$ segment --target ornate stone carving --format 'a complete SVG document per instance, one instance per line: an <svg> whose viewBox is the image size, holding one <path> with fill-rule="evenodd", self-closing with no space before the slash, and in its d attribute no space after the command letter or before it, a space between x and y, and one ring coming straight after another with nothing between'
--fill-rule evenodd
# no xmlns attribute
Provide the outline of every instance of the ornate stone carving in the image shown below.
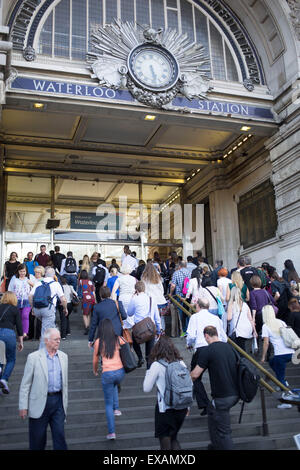
<svg viewBox="0 0 300 470"><path fill-rule="evenodd" d="M206 98L207 93L211 90L207 73L209 72L209 60L202 45L190 42L188 36L180 34L175 30L154 29L149 27L143 28L128 22L124 23L116 20L113 24L102 27L92 34L92 43L97 52L88 52L87 61L90 65L92 72L91 76L98 79L100 85L115 89L123 89L127 87L134 98L143 104L156 108L162 108L171 103L174 98L180 94L191 100L197 98Z"/></svg>
<svg viewBox="0 0 300 470"><path fill-rule="evenodd" d="M253 83L251 79L248 79L244 80L243 84L246 89L251 92L254 91L254 87L255 88Z"/></svg>
<svg viewBox="0 0 300 470"><path fill-rule="evenodd" d="M26 61L34 61L36 58L36 53L34 48L30 46L27 46L23 51L23 57L24 57Z"/></svg>
<svg viewBox="0 0 300 470"><path fill-rule="evenodd" d="M287 0L287 2L289 6L291 11L290 13L290 17L294 27L296 34L298 40L300 40L300 1L298 0Z"/></svg>

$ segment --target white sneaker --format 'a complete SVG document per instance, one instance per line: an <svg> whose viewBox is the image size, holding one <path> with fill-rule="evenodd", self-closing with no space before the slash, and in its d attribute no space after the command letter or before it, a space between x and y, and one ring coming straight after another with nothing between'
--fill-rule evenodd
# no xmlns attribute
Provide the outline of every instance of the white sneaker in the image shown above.
<svg viewBox="0 0 300 470"><path fill-rule="evenodd" d="M284 403L277 405L277 408L280 409L288 409L292 408L292 405Z"/></svg>
<svg viewBox="0 0 300 470"><path fill-rule="evenodd" d="M123 413L119 410L114 410L114 416L121 416L122 414Z"/></svg>
<svg viewBox="0 0 300 470"><path fill-rule="evenodd" d="M0 388L1 388L3 393L5 394L9 394L10 392L7 381L3 379L1 379L0 382Z"/></svg>

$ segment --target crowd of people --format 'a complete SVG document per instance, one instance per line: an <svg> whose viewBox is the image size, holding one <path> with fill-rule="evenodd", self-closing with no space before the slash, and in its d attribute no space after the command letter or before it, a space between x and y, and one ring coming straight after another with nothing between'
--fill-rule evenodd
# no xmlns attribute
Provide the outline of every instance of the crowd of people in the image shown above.
<svg viewBox="0 0 300 470"><path fill-rule="evenodd" d="M184 260L174 252L170 252L167 260L162 261L157 251L149 260L137 260L135 253L126 244L119 264L113 258L109 266L97 252L77 262L71 251L61 254L58 245L48 256L45 245L41 245L39 255L29 252L23 262L19 262L17 253L13 252L5 264L1 286L0 321L0 339L5 345L5 355L0 346L0 393L4 395L10 392L8 381L16 360L16 349L22 351L25 340L40 339L38 351L28 356L20 391L20 418L29 417L30 449L45 449L47 424L51 424L54 448L66 449L63 425L67 407L67 356L58 351L60 342L71 335L73 306L81 306L83 321L83 334L88 336L88 346L93 349L93 374L98 375L99 359L102 365L101 383L103 388L109 440L116 440L115 417L123 414L119 408L118 389L125 375L120 353L127 330L137 359L137 368L146 363L146 373L143 389L148 393L156 385L158 392L155 413L155 433L163 450L180 448L177 435L188 412L188 407L175 410L164 401L166 382L166 364L180 362L187 368L170 337L181 336L193 353L190 369L194 396L202 415L208 416L212 449L232 449L229 410L238 401L236 359L231 346L227 342L228 336L241 348L258 355L262 363L267 360L279 381L286 386L285 369L295 351L285 345L280 334L280 328L289 325L300 338L300 279L291 260L286 260L281 277L275 268L267 263L254 267L249 256L239 256L236 267L230 270L218 259L213 267L200 251ZM40 357L49 373L48 390L37 403L32 403L37 378L33 372ZM133 332L135 327L149 316L155 331L150 339L141 344ZM201 379L205 369L209 372L212 400L208 396ZM177 301L175 306L169 299L169 294ZM287 404L280 404L281 409L291 407ZM59 330L56 325L57 312L59 317ZM168 316L170 330L166 336Z"/></svg>

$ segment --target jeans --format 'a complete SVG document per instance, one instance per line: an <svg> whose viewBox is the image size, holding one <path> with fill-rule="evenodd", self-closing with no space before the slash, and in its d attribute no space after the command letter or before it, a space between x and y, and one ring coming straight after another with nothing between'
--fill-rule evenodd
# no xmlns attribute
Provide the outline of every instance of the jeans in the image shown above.
<svg viewBox="0 0 300 470"><path fill-rule="evenodd" d="M213 450L233 450L234 447L231 435L230 412L230 408L234 406L239 400L238 396L231 396L227 397L221 398L216 398L211 402L207 408L208 416L208 426L211 442L212 442Z"/></svg>
<svg viewBox="0 0 300 470"><path fill-rule="evenodd" d="M118 370L103 372L101 378L104 395L106 416L108 428L108 433L111 434L115 432L115 427L114 410L117 410L119 408L118 389L117 385L122 381L125 375L125 371L123 368Z"/></svg>
<svg viewBox="0 0 300 470"><path fill-rule="evenodd" d="M188 327L189 321L189 317L178 307L177 307L179 315L181 322L182 329L183 333L186 333ZM178 302L182 304L180 305L183 305L180 301Z"/></svg>
<svg viewBox="0 0 300 470"><path fill-rule="evenodd" d="M160 314L161 325L161 329L165 331L165 321L164 316L161 316ZM166 306L167 306L167 303L158 305L157 306L159 310L160 313L160 310Z"/></svg>
<svg viewBox="0 0 300 470"><path fill-rule="evenodd" d="M66 280L68 285L70 285L75 289L73 290L77 291L77 282L78 280L76 275L66 274L65 273L64 277Z"/></svg>
<svg viewBox="0 0 300 470"><path fill-rule="evenodd" d="M63 309L62 305L59 305L58 310L59 310L60 318L60 326L61 338L65 338L67 334L70 334L70 326L69 317L72 312L73 308L73 306L72 302L71 302L67 304L68 315L66 316L63 310Z"/></svg>
<svg viewBox="0 0 300 470"><path fill-rule="evenodd" d="M40 342L39 349L41 349L46 346L45 345L43 337L44 333L47 328L55 328L56 311L56 307L52 305L49 309L49 307L38 309L34 308L34 315L42 321L41 336Z"/></svg>
<svg viewBox="0 0 300 470"><path fill-rule="evenodd" d="M30 450L44 450L47 442L47 429L49 423L50 425L54 450L67 450L67 445L65 439L64 426L65 416L62 399L62 394L59 393L48 397L44 411L41 417L36 419L34 418L29 418L29 438Z"/></svg>
<svg viewBox="0 0 300 470"><path fill-rule="evenodd" d="M269 361L270 367L274 370L276 377L282 384L286 386L285 376L286 364L291 361L292 357L292 354L286 354L282 355L276 355L272 357Z"/></svg>
<svg viewBox="0 0 300 470"><path fill-rule="evenodd" d="M0 339L5 343L6 349L6 363L4 371L2 374L1 378L7 381L13 371L16 360L16 335L14 330L6 328L0 328ZM0 364L1 368L3 368L3 364Z"/></svg>

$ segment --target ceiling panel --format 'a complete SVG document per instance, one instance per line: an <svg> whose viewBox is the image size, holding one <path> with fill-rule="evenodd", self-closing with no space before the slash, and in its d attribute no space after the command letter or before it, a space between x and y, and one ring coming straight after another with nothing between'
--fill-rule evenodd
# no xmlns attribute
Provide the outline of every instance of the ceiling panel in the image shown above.
<svg viewBox="0 0 300 470"><path fill-rule="evenodd" d="M218 131L205 129L185 127L175 126L167 128L165 133L161 136L160 140L156 144L157 148L163 147L185 149L194 149L198 151L205 150L212 150L226 147L235 137L231 132Z"/></svg>
<svg viewBox="0 0 300 470"><path fill-rule="evenodd" d="M144 121L128 119L107 118L109 119L89 119L87 123L86 130L82 137L82 141L97 142L143 146L151 137L158 127L155 123L145 123Z"/></svg>
<svg viewBox="0 0 300 470"><path fill-rule="evenodd" d="M73 135L79 119L75 116L66 114L66 115L55 113L46 113L30 111L19 111L7 109L3 111L2 128L5 133L16 135L36 137L49 137L63 139L71 139Z"/></svg>

